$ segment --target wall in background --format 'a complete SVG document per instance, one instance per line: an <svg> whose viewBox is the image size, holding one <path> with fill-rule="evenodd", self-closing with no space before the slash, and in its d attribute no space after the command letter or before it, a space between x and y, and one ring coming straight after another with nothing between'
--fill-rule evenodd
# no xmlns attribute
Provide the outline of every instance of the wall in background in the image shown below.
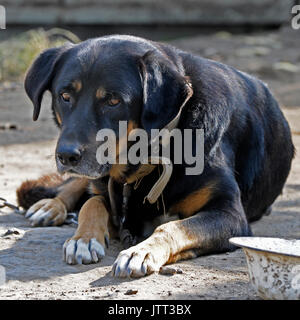
<svg viewBox="0 0 300 320"><path fill-rule="evenodd" d="M260 25L264 26L273 25L280 25L285 22L289 21L291 14L291 8L295 1L291 0L178 0L60 0L2 0L0 3L6 7L7 21L7 25L72 25L168 25L178 25L228 26L251 25Z"/></svg>

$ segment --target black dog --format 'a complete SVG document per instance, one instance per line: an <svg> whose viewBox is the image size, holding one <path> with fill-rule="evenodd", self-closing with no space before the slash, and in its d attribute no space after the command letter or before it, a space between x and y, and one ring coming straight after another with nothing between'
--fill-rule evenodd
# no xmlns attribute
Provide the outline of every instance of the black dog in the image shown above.
<svg viewBox="0 0 300 320"><path fill-rule="evenodd" d="M48 89L52 94L52 106L55 120L61 130L56 151L56 160L59 173L68 172L78 176L55 189L50 199L41 200L29 209L27 215L35 225L57 225L64 222L67 211L73 210L76 203L88 186L92 196L83 205L79 214L79 226L74 236L64 244L65 260L69 263L86 263L97 262L104 254L105 242L114 235L114 225L121 230L119 234L133 245L136 238L145 235L145 225L167 212L180 218L160 225L146 240L120 253L113 267L113 275L118 276L141 276L157 270L164 264L205 254L233 250L233 246L227 241L230 237L251 235L249 223L260 218L270 211L270 206L281 192L289 172L294 151L289 127L276 101L265 84L253 77L223 64L196 56L167 45L129 36L117 35L88 40L77 45L68 45L47 50L38 57L26 76L25 89L34 105L34 121L38 118L43 94ZM108 128L117 132L119 151L124 137L118 136L119 120L128 121L127 135L135 128L143 128L147 131L163 128L180 114L176 128L181 129L204 129L204 172L199 175L185 175L186 163L174 165L171 177L158 201L159 206L143 200L159 177L160 164L145 173L139 165L102 165L97 162L95 154L99 143L95 138L99 129ZM129 193L122 196L123 183L135 184L138 180L140 185ZM18 190L21 204L30 186ZM111 201L111 187L116 200Z"/></svg>

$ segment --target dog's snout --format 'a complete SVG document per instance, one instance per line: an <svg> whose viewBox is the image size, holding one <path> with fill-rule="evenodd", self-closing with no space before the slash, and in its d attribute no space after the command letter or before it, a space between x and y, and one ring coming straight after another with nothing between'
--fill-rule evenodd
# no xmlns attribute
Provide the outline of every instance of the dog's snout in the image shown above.
<svg viewBox="0 0 300 320"><path fill-rule="evenodd" d="M81 159L82 154L79 148L75 146L63 146L57 150L57 156L62 165L67 166L76 166L79 162Z"/></svg>

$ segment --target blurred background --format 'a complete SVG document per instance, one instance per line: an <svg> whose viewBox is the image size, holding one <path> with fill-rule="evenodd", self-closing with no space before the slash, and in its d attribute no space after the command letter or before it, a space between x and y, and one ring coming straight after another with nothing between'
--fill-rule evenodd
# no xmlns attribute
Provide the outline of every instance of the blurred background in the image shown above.
<svg viewBox="0 0 300 320"><path fill-rule="evenodd" d="M300 105L300 29L293 28L292 20L297 15L291 11L295 5L300 4L300 0L159 0L31 0L2 0L1 4L6 10L6 29L0 29L0 145L6 145L48 140L56 137L57 129L52 122L50 108L43 107L40 119L36 124L31 121L32 106L23 89L23 81L26 71L36 56L44 49L59 45L68 40L75 42L107 34L128 34L140 36L153 40L166 42L199 55L226 63L260 78L268 84L282 106L294 115ZM50 97L46 94L44 104L49 105ZM300 131L297 126L292 125L294 133ZM293 115L291 122L296 121Z"/></svg>
<svg viewBox="0 0 300 320"><path fill-rule="evenodd" d="M300 4L300 0L157 0L8 0L2 0L1 4L6 10L6 29L0 29L0 145L7 145L29 143L54 139L59 134L53 122L49 106L51 99L49 94L45 94L41 115L38 122L32 122L32 106L23 89L24 75L35 57L44 49L59 45L68 40L75 42L108 34L128 34L140 36L153 40L167 42L182 49L198 54L204 57L220 61L257 76L267 83L285 110L292 115L290 121L294 133L300 133L298 111L300 104L300 29L293 28L292 19L297 15L291 11L295 5ZM0 161L0 173L5 161L3 157Z"/></svg>
<svg viewBox="0 0 300 320"><path fill-rule="evenodd" d="M291 11L295 5L300 4L300 0L139 0L26 0L2 0L1 4L6 10L6 29L0 29L0 145L38 141L55 137L57 132L49 116L49 108L43 110L41 121L46 122L33 124L31 120L31 104L24 93L23 84L24 74L36 56L44 49L59 45L68 40L75 42L107 34L128 34L140 36L153 40L167 42L181 48L211 59L220 61L257 76L266 82L284 107L295 108L300 105L300 29L293 28L292 19L297 15ZM49 102L49 95L44 101ZM39 126L43 126L42 132Z"/></svg>
<svg viewBox="0 0 300 320"><path fill-rule="evenodd" d="M154 40L167 42L205 57L226 63L246 72L256 75L267 83L283 106L294 107L300 105L300 29L292 29L292 7L300 3L298 0L163 0L51 0L2 0L1 4L6 9L6 29L0 31L0 144L34 141L53 137L57 131L50 121L43 125L43 131L36 135L39 125L31 123L31 106L24 92L22 84L25 72L35 57L44 49L61 44L68 39L75 42L107 34L132 34Z"/></svg>

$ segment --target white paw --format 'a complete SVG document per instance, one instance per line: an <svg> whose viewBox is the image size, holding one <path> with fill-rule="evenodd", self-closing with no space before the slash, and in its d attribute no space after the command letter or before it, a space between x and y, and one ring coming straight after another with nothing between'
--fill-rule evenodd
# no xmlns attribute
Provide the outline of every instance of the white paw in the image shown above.
<svg viewBox="0 0 300 320"><path fill-rule="evenodd" d="M100 260L105 256L105 252L104 248L101 243L96 240L96 238L92 238L89 242L86 242L82 239L76 240L72 239L68 240L64 243L63 250L63 260L69 264L85 264L96 263Z"/></svg>
<svg viewBox="0 0 300 320"><path fill-rule="evenodd" d="M112 275L116 277L122 277L120 278L129 277L141 277L159 270L162 264L155 262L152 254L148 250L139 249L135 247L130 248L126 250L121 251L113 265L112 270Z"/></svg>
<svg viewBox="0 0 300 320"><path fill-rule="evenodd" d="M65 206L59 199L53 198L55 199L43 199L39 201L29 208L24 218L28 218L32 226L49 226L53 225L54 226L63 224L67 216L67 211Z"/></svg>

